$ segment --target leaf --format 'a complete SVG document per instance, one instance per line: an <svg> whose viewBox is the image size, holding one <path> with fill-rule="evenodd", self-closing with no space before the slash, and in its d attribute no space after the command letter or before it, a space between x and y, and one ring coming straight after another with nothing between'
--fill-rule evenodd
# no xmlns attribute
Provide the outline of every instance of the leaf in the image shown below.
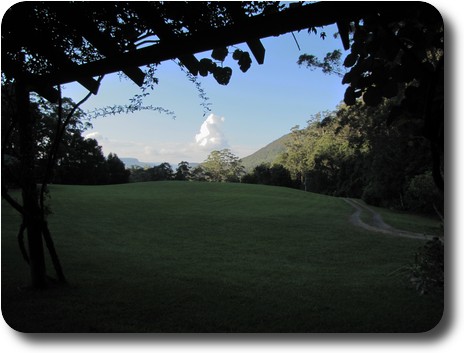
<svg viewBox="0 0 464 353"><path fill-rule="evenodd" d="M233 56L232 56L234 60L240 60L241 57L243 53L243 51L239 49L237 49L233 52Z"/></svg>
<svg viewBox="0 0 464 353"><path fill-rule="evenodd" d="M228 54L228 49L225 47L219 47L221 48L217 48L212 51L211 57L214 59L223 62L226 57Z"/></svg>
<svg viewBox="0 0 464 353"><path fill-rule="evenodd" d="M198 71L199 69L199 74L204 77L206 77L211 68L213 64L212 60L210 59L204 58L199 61Z"/></svg>
<svg viewBox="0 0 464 353"><path fill-rule="evenodd" d="M229 83L232 73L232 69L229 67L218 67L214 70L213 75L214 77L218 83L222 85L226 85Z"/></svg>
<svg viewBox="0 0 464 353"><path fill-rule="evenodd" d="M359 57L359 55L358 54L350 53L345 59L343 65L346 67L351 67L355 65Z"/></svg>
<svg viewBox="0 0 464 353"><path fill-rule="evenodd" d="M351 72L347 72L344 76L342 80L342 84L346 84L351 82L351 78L352 78Z"/></svg>
<svg viewBox="0 0 464 353"><path fill-rule="evenodd" d="M355 104L356 104L356 98L354 90L351 86L346 89L344 97L344 101L346 105L351 106Z"/></svg>
<svg viewBox="0 0 464 353"><path fill-rule="evenodd" d="M250 56L248 52L243 52L238 62L239 66L241 71L245 73L250 67L251 65L251 60Z"/></svg>

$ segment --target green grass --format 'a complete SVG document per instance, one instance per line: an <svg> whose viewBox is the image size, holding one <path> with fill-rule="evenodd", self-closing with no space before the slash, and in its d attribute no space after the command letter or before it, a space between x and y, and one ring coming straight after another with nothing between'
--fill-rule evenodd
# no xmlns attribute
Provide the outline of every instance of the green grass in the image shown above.
<svg viewBox="0 0 464 353"><path fill-rule="evenodd" d="M370 208L380 214L383 220L388 224L395 228L412 232L438 236L443 235L443 230L441 222L438 217L433 215L427 216L417 214L413 214L403 211L389 209L367 205ZM364 210L362 211L361 218L365 223L370 223L372 214ZM367 204L363 201L359 199L357 201L365 205Z"/></svg>
<svg viewBox="0 0 464 353"><path fill-rule="evenodd" d="M15 239L20 218L2 201L2 312L7 323L17 330L27 332L422 332L432 329L441 319L443 299L431 295L419 296L403 277L389 275L396 269L411 262L422 241L385 236L354 228L348 220L353 208L340 199L284 188L255 185L178 182L157 182L107 186L52 186L50 227L69 282L67 286L38 291L22 287L28 282L28 268L21 260Z"/></svg>

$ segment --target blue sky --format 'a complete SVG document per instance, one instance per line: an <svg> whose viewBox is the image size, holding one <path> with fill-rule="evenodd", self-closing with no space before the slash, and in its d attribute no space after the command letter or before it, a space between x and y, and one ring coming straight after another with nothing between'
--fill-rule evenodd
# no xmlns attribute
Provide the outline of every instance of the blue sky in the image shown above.
<svg viewBox="0 0 464 353"><path fill-rule="evenodd" d="M342 48L341 41L333 37L337 27L331 26L320 29L317 35L303 31L294 33L301 51L291 34L261 39L266 51L264 65L258 65L254 59L250 69L243 74L229 53L224 64L231 67L234 72L228 86L220 86L212 76L198 78L211 104L211 111L216 117L208 119L214 125L203 126L211 131L210 141L217 141L201 147L195 138L208 116L204 112L197 90L175 63L171 61L163 62L156 71L159 83L145 100L145 104L157 106L174 111L176 118L156 112L148 111L104 117L93 120L93 129L86 131L85 136L96 138L106 154L115 153L120 157L133 157L145 162L168 162L176 164L183 160L190 162L202 162L213 149L230 148L238 157L244 157L289 132L294 125L304 126L311 115L324 110L333 110L343 99L344 88L339 77L326 75L319 71L313 71L295 64L300 54L306 53L323 57L327 52ZM104 77L98 96L92 96L82 107L84 111L117 104L126 104L140 89L130 81L115 74ZM63 94L78 102L87 92L76 83L64 86ZM210 57L207 52L196 54L196 58ZM323 41L319 35L320 31L325 31L328 35ZM245 50L249 49L244 44L236 46Z"/></svg>

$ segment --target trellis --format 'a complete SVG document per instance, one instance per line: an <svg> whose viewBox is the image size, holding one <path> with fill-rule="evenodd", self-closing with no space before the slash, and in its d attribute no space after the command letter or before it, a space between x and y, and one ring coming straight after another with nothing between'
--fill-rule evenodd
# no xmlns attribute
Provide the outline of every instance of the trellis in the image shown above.
<svg viewBox="0 0 464 353"><path fill-rule="evenodd" d="M121 71L140 87L143 83L145 76L139 67L176 58L194 75L198 75L198 61L194 54L220 47L243 43L248 45L257 63L264 63L265 49L259 39L309 28L324 26L336 23L345 48L349 49L348 32L348 22L378 11L388 12L395 11L390 4L370 2L324 2L288 8L278 12L253 16L246 16L238 2L226 3L227 12L233 20L221 27L203 28L193 33L175 34L165 20L161 18L149 2L125 2L125 11L129 10L138 16L136 20L144 23L158 38L158 42L150 46L123 51L118 46L110 35L99 30L98 25L86 11L85 3L64 2L48 3L51 15L56 22L64 24L74 36L79 36L91 43L102 57L98 60L78 64L72 61L54 40L54 33L35 33L34 27L38 24L33 21L24 22L23 11L31 3L20 3L15 5L5 14L3 26L2 45L2 71L7 78L25 81L31 91L35 91L52 102L56 102L59 94L53 86L76 81L96 95L99 85L93 77ZM21 63L12 59L7 54L10 42L19 40L29 52L45 58L54 71L41 75L27 72ZM13 27L13 35L9 36L5 31L9 25ZM115 4L104 2L99 6L110 7ZM113 11L116 17L118 8ZM192 7L197 6L191 2Z"/></svg>

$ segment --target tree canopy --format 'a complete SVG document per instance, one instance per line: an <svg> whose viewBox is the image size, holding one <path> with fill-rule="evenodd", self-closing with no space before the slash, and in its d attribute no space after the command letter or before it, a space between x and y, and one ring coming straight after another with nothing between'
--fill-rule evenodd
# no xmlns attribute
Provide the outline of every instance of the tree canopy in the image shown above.
<svg viewBox="0 0 464 353"><path fill-rule="evenodd" d="M350 33L349 39L344 39L345 49L351 48L342 65L348 70L343 76L342 83L348 84L343 101L348 105L355 105L359 98L366 104L373 107L381 105L385 100L394 99L395 103L385 117L388 124L398 121L415 121L420 123L423 136L429 140L432 154L434 180L439 189L443 190L444 186L443 176L444 140L444 24L440 13L430 5L423 3L418 3L406 12L399 8L397 13L372 13L352 21L344 28L339 27L340 34ZM327 73L333 72L340 74L340 66L335 52L326 56L322 62L310 55L303 54L297 63L313 68L320 68Z"/></svg>

